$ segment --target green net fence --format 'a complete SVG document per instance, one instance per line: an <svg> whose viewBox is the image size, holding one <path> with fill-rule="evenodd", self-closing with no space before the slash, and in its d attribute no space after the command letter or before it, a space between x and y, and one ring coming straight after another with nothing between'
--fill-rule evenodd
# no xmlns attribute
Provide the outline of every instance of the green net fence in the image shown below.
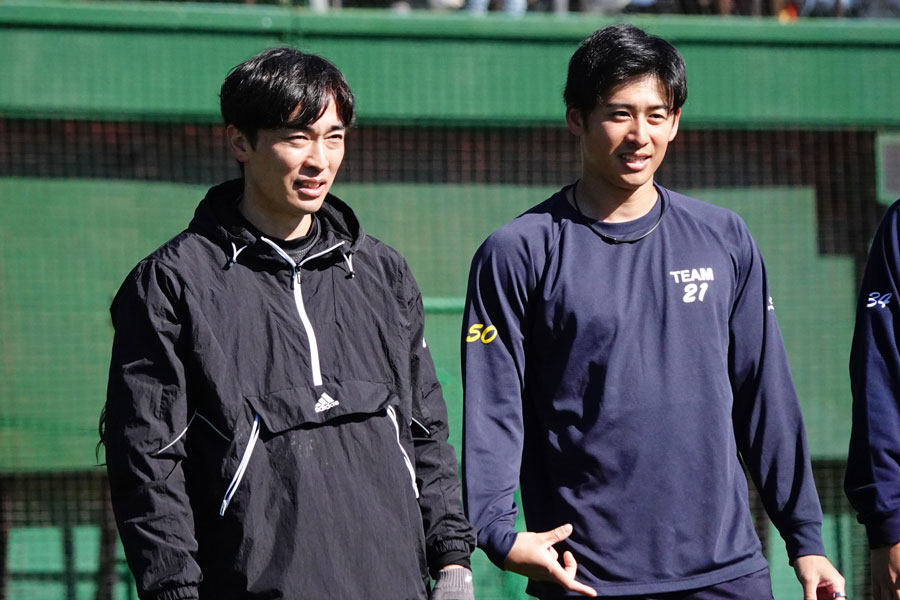
<svg viewBox="0 0 900 600"><path fill-rule="evenodd" d="M96 466L97 418L104 399L112 330L107 310L114 292L134 263L184 227L208 186L239 174L225 148L222 128L214 123L215 95L210 93L206 112L112 114L106 119L95 105L87 115L66 116L52 98L35 98L36 110L8 89L0 94L0 507L0 597L36 599L136 598L108 506L104 469ZM772 118L729 124L709 95L735 93L706 84L694 102L702 118L686 121L657 178L668 187L735 210L746 220L765 257L808 429L816 479L826 515L824 531L830 556L847 578L850 597L863 597L868 589L866 540L840 489L850 425L847 362L857 286L872 233L896 187L900 167L895 120L873 126L874 113L823 120L820 127L788 122L771 89L751 100L771 107ZM510 98L552 97L557 118L533 116L513 124L503 102L486 103L482 117L438 102L419 117L402 120L389 107L416 93L410 80L382 88L378 105L359 91L362 122L348 136L348 153L333 192L353 205L368 232L400 250L407 258L425 296L428 338L451 414L451 441L459 449L462 395L459 372L459 334L469 260L480 242L493 230L574 179L579 171L577 146L564 126L558 87L529 76L531 63L518 61L542 54L540 29L530 21L494 38L480 33L482 60L502 62ZM10 16L0 38L17 39L15 77L3 85L35 86L22 73L38 76L53 37L35 35L33 49L20 40L27 26ZM753 498L754 515L771 564L776 600L799 594L782 542ZM433 94L453 87L472 59L459 35L448 38L441 66L432 66L419 85L434 85ZM474 561L478 599L521 598L525 581L495 569L479 551ZM322 46L361 52L373 31L354 29L352 18L329 17L324 23L337 33ZM167 85L167 72L128 71L126 61L108 58L109 84ZM406 39L415 53L443 23L438 15L411 33L383 24L394 44ZM214 41L164 31L179 45L227 44L228 18L212 11ZM68 22L65 30L97 38L130 35L114 28L85 31L83 22ZM759 50L772 65L781 65L788 50L782 41ZM568 50L600 23L576 25L562 40ZM899 60L875 74L900 83ZM369 57L371 64L399 59L392 49ZM839 49L825 48L824 64L842 61ZM206 65L219 79L233 62ZM888 100L900 98L899 83L888 90ZM363 57L346 58L361 72ZM257 38L245 45L273 45ZM113 20L127 23L127 10ZM888 47L900 57L900 42Z"/></svg>

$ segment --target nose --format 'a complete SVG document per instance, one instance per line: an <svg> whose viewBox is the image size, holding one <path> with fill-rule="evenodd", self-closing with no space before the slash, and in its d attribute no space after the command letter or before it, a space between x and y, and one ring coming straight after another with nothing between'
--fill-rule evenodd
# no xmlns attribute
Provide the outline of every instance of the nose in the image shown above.
<svg viewBox="0 0 900 600"><path fill-rule="evenodd" d="M311 143L305 162L305 166L311 167L320 171L325 169L327 165L326 149L322 140L316 140Z"/></svg>
<svg viewBox="0 0 900 600"><path fill-rule="evenodd" d="M632 126L629 135L629 140L638 146L643 146L649 143L649 127L647 122L641 118L637 118L632 121Z"/></svg>

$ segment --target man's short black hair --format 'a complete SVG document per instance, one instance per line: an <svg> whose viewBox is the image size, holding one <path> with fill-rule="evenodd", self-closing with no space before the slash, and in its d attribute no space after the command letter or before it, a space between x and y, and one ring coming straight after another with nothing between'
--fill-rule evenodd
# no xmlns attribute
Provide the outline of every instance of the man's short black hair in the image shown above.
<svg viewBox="0 0 900 600"><path fill-rule="evenodd" d="M234 68L223 82L220 93L221 112L226 125L234 125L254 143L259 130L283 128L302 129L316 121L327 109L329 97L334 97L338 116L346 127L351 127L354 119L354 98L345 78L335 65L322 57L283 47L266 50Z"/></svg>
<svg viewBox="0 0 900 600"><path fill-rule="evenodd" d="M660 83L667 97L670 110L679 110L687 98L687 85L684 60L678 51L669 43L661 38L649 35L637 27L622 24L600 29L583 41L570 60L564 98L567 107L579 110L584 114L588 113L607 97L614 88L627 82L647 76L655 77Z"/></svg>

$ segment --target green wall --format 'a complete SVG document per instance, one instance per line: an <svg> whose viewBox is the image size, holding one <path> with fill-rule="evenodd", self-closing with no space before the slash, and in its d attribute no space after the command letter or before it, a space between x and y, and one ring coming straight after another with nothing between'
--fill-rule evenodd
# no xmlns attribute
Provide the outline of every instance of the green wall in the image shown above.
<svg viewBox="0 0 900 600"><path fill-rule="evenodd" d="M359 99L361 122L459 122L496 124L559 123L562 115L561 92L569 56L582 38L615 19L573 14L565 17L532 14L516 21L500 15L476 19L467 15L393 14L388 11L346 11L321 15L301 9L176 3L59 3L8 1L0 4L0 47L16 59L0 62L0 116L56 116L97 119L218 120L216 93L230 67L267 47L287 44L325 55L341 66ZM627 19L673 42L686 57L691 88L682 126L720 125L734 127L782 124L807 127L861 126L900 127L900 21L822 20L783 25L764 19L707 20L703 18L669 17Z"/></svg>

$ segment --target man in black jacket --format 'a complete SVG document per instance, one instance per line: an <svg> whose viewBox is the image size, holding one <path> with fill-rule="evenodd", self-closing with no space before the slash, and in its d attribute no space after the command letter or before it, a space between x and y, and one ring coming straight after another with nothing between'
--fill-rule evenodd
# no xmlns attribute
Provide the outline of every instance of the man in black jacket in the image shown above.
<svg viewBox="0 0 900 600"><path fill-rule="evenodd" d="M328 192L343 159L345 135L354 118L354 99L340 71L323 58L283 48L266 51L232 70L221 88L221 107L230 148L244 177L212 188L200 204L189 227L138 264L124 282L111 307L115 333L103 433L114 508L125 551L142 599L322 598L427 599L431 577L437 581L431 599L472 598L470 559L474 535L462 512L454 449L447 443L447 413L424 336L421 295L404 259L393 249L366 235L350 208Z"/></svg>

